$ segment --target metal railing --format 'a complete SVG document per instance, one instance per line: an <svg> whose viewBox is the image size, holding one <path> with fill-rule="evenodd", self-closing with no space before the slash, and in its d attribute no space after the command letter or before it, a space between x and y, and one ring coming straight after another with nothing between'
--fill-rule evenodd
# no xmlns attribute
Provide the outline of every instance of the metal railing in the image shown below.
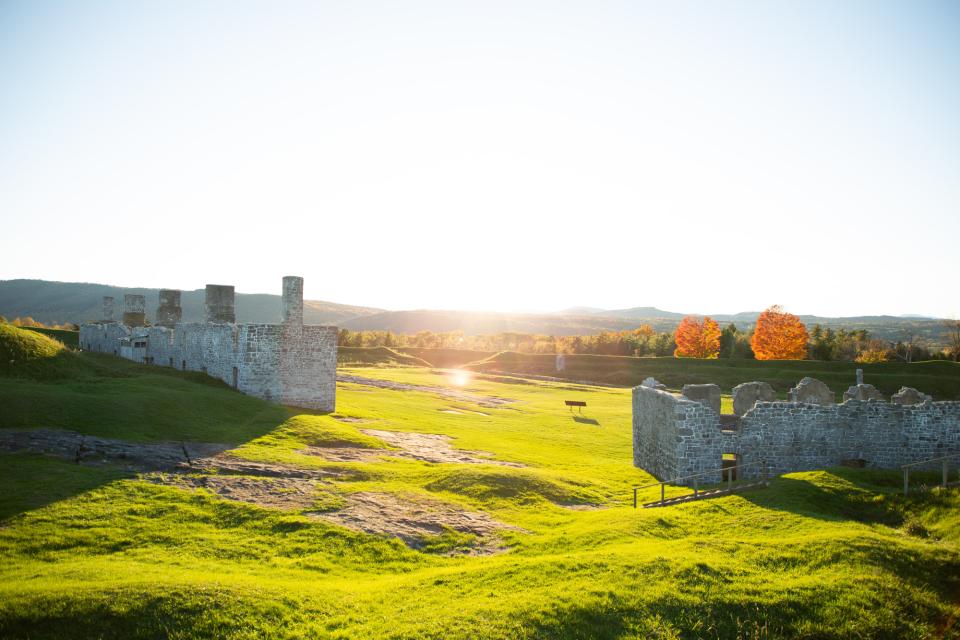
<svg viewBox="0 0 960 640"><path fill-rule="evenodd" d="M937 462L942 462L942 476L941 487L947 487L949 479L949 465L950 461L955 459L960 461L960 453L957 453L948 455L919 461L900 466L903 471L904 489L904 494L906 497L909 493L909 484L910 468ZM960 474L957 479L960 480Z"/></svg>
<svg viewBox="0 0 960 640"><path fill-rule="evenodd" d="M700 493L699 478L721 472L721 486L724 481L722 476L726 475L727 491L733 492L734 470L744 469L750 467L761 466L759 482L767 482L767 466L765 460L749 463L742 463L734 465L716 468L708 471L641 486L633 488L633 507L638 508L638 491L660 486L660 492L659 504L662 506L666 502L665 489L667 485L675 485L684 481L693 480L693 497L698 498Z"/></svg>

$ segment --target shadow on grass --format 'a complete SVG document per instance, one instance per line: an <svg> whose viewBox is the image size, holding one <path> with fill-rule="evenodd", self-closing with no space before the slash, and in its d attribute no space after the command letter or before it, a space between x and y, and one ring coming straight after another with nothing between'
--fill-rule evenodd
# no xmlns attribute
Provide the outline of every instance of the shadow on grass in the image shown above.
<svg viewBox="0 0 960 640"><path fill-rule="evenodd" d="M137 443L174 442L220 443L228 447L238 446L272 432L296 414L322 415L326 412L300 410L271 403L239 393L222 382L199 372L182 372L171 368L138 364L108 355L79 353L62 350L51 356L37 359L17 368L17 375L0 375L0 429L30 430L36 428L61 429L85 435ZM116 479L133 475L124 461L119 459L99 465L81 464L63 458L0 452L0 520L82 493Z"/></svg>
<svg viewBox="0 0 960 640"><path fill-rule="evenodd" d="M80 494L121 478L130 477L134 474L116 466L96 466L76 464L65 459L33 454L0 454L0 486L4 487L0 495L0 522L4 522L21 513L48 505Z"/></svg>
<svg viewBox="0 0 960 640"><path fill-rule="evenodd" d="M601 424L595 419L576 415L572 416L573 420L578 423L598 426Z"/></svg>
<svg viewBox="0 0 960 640"><path fill-rule="evenodd" d="M893 527L900 527L913 511L941 498L922 489L936 484L936 473L916 473L912 484L917 488L908 498L902 495L902 477L899 472L887 470L834 468L827 470L797 474L801 477L781 477L773 479L768 489L741 493L743 498L763 508L791 512L802 516L834 521L850 520L866 524L877 524Z"/></svg>
<svg viewBox="0 0 960 640"><path fill-rule="evenodd" d="M30 429L35 427L58 428L95 436L140 442L180 440L240 444L268 433L284 422L292 413L290 409L241 394L220 381L199 372L183 372L165 367L138 364L107 355L75 353L64 351L45 362L42 372L22 369L18 373L38 375L0 376L0 428Z"/></svg>

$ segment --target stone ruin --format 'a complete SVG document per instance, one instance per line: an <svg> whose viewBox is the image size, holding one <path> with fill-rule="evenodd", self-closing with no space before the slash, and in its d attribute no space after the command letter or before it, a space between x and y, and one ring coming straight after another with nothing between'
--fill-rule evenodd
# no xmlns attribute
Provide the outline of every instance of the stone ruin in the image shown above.
<svg viewBox="0 0 960 640"><path fill-rule="evenodd" d="M205 323L182 323L181 291L161 288L155 325L146 327L144 295L125 294L122 322L114 321L114 301L112 297L103 297L103 320L80 326L80 348L86 351L109 353L137 362L201 372L220 379L243 393L281 404L333 412L335 405L335 383L338 330L335 326L303 325L303 279L296 276L283 277L282 324L237 324L235 320L235 294L233 285L207 285L205 293Z"/></svg>
<svg viewBox="0 0 960 640"><path fill-rule="evenodd" d="M720 414L720 388L716 385L685 385L680 394L671 393L651 378L633 389L633 464L665 481L701 473L699 484L720 483L722 467L740 463L737 478L748 478L844 465L894 469L906 464L960 453L960 402L933 402L930 396L905 386L888 401L871 385L863 383L862 373L838 403L831 389L820 380L805 378L789 391L787 401L778 401L771 386L764 382L746 382L733 388L733 415Z"/></svg>

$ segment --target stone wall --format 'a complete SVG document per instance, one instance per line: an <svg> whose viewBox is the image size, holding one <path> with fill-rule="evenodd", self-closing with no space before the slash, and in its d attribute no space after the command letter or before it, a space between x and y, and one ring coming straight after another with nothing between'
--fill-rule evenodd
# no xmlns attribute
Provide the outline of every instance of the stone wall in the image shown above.
<svg viewBox="0 0 960 640"><path fill-rule="evenodd" d="M790 472L828 468L846 463L857 463L867 467L897 469L902 465L932 458L960 453L960 402L929 402L907 405L874 400L863 401L850 399L842 404L820 405L800 402L760 401L739 418L733 430L722 431L718 414L702 404L669 393L641 386L633 390L634 463L663 481L721 468L724 453L737 454L743 466L737 476L744 478L758 477L762 472L776 475ZM719 472L712 481L719 481Z"/></svg>
<svg viewBox="0 0 960 640"><path fill-rule="evenodd" d="M776 474L837 466L846 461L860 461L866 467L896 469L902 465L941 456L960 453L960 402L931 402L907 406L875 400L861 401L852 399L839 405L822 406L787 402L760 402L742 417L732 445L744 464L763 461L771 473ZM744 470L744 477L758 474L758 470L754 467Z"/></svg>
<svg viewBox="0 0 960 640"><path fill-rule="evenodd" d="M720 478L720 462L722 458L723 434L719 427L719 414L704 404L654 388L639 386L633 389L633 425L634 465L642 468L662 481L706 472L710 474L699 479L700 483L718 482Z"/></svg>
<svg viewBox="0 0 960 640"><path fill-rule="evenodd" d="M288 405L333 412L335 405L335 375L338 329L330 326L303 326L301 314L284 314L290 320L283 324L181 323L174 326L129 327L121 323L107 322L85 324L80 327L80 345L83 350L119 355L138 362L192 371L202 371L249 395ZM211 316L222 318L232 307L227 298L232 295L232 288L216 287ZM290 295L301 297L299 306L302 310L302 280L300 286L291 288ZM297 308L296 300L290 300L290 307Z"/></svg>

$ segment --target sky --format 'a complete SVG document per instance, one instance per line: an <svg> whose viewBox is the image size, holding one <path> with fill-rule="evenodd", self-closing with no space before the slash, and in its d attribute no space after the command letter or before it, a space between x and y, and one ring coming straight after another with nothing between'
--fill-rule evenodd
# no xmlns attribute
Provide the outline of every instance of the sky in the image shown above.
<svg viewBox="0 0 960 640"><path fill-rule="evenodd" d="M239 292L279 293L282 275L302 275L307 298L387 308L546 311L580 305L611 309L646 306L691 313L732 313L781 304L790 312L831 316L898 314L960 316L960 116L960 3L927 1L495 2L69 2L0 1L0 279L27 278L197 290L207 283L233 284Z"/></svg>

